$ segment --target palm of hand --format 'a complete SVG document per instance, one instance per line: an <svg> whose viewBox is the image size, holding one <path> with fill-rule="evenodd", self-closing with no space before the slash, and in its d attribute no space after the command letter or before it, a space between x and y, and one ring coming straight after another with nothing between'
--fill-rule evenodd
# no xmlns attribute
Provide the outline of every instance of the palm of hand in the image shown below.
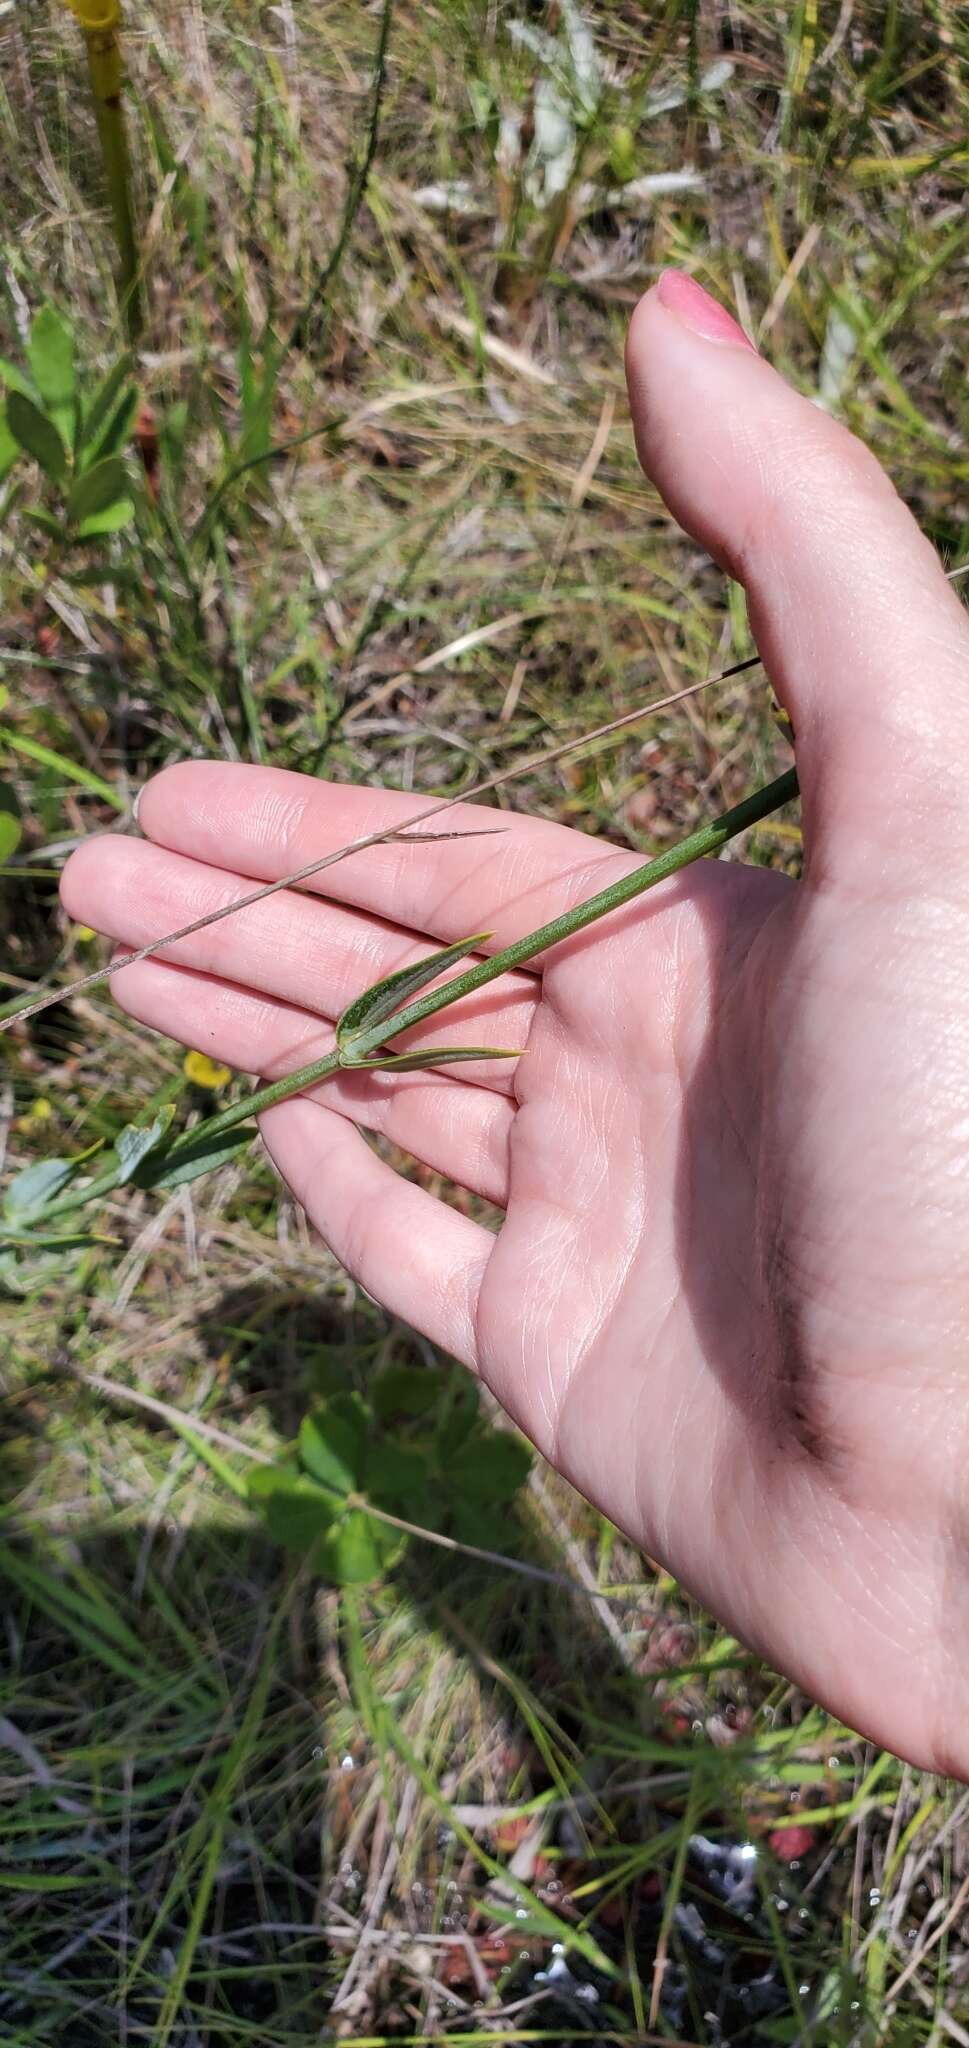
<svg viewBox="0 0 969 2048"><path fill-rule="evenodd" d="M738 1629L848 1717L871 1721L871 1693L898 1691L915 1656L927 1681L909 1744L936 1747L958 1692L962 1629L954 1521L950 1559L925 1511L926 1460L913 1457L913 1436L927 1439L937 1495L956 1506L958 1458L950 1423L958 1370L951 1329L969 1309L969 1283L939 1292L959 1199L945 1200L944 1166L954 1079L942 1064L969 1028L955 960L950 981L955 1000L918 1044L893 1024L917 966L917 948L899 944L899 906L855 914L805 902L806 890L760 870L728 865L685 879L679 905L625 914L565 949L547 971L518 1079L505 1220L482 1284L477 1315L481 1368L504 1404L553 1462ZM919 1170L896 1170L900 1105L920 1133Z"/></svg>

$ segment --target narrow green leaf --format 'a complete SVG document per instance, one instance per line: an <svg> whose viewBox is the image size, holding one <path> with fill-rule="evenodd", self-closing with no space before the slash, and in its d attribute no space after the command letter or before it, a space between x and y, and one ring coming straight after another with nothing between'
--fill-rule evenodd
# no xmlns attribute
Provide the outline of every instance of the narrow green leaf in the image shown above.
<svg viewBox="0 0 969 2048"><path fill-rule="evenodd" d="M4 1198L3 1213L11 1223L19 1225L41 1215L44 1209L72 1177L77 1164L76 1160L49 1159L36 1162L18 1173L7 1189Z"/></svg>
<svg viewBox="0 0 969 2048"><path fill-rule="evenodd" d="M124 464L117 455L109 455L93 464L75 481L67 499L66 515L71 524L82 522L114 505L127 494L127 478Z"/></svg>
<svg viewBox="0 0 969 2048"><path fill-rule="evenodd" d="M66 452L59 433L49 418L23 392L11 391L6 404L7 422L10 430L22 448L36 460L47 475L56 481L62 480L66 472Z"/></svg>
<svg viewBox="0 0 969 2048"><path fill-rule="evenodd" d="M76 537L81 540L91 539L117 531L129 523L134 514L134 507L130 498L122 498L98 512L91 515L79 523L76 529Z"/></svg>
<svg viewBox="0 0 969 2048"><path fill-rule="evenodd" d="M190 415L186 401L177 401L168 408L162 418L160 439L168 465L177 469L181 467L181 461L187 446Z"/></svg>
<svg viewBox="0 0 969 2048"><path fill-rule="evenodd" d="M341 1067L347 1071L374 1071L393 1070L398 1072L419 1070L476 1060L517 1058L521 1056L521 1049L486 1047L454 1048L448 1047L428 1047L412 1053L354 1057L352 1052L341 1058Z"/></svg>
<svg viewBox="0 0 969 2048"><path fill-rule="evenodd" d="M21 838L21 827L18 818L8 811L0 810L0 864L7 862L16 850Z"/></svg>
<svg viewBox="0 0 969 2048"><path fill-rule="evenodd" d="M82 565L73 569L64 569L60 572L64 581L78 588L111 584L122 588L142 584L143 572L137 564L130 559L120 562L107 561L102 558ZM133 508L129 505L126 509L130 512Z"/></svg>
<svg viewBox="0 0 969 2048"><path fill-rule="evenodd" d="M9 860L19 845L22 834L20 804L15 787L9 782L0 778L0 863Z"/></svg>
<svg viewBox="0 0 969 2048"><path fill-rule="evenodd" d="M178 1148L157 1158L149 1157L134 1176L136 1186L164 1189L186 1185L226 1164L257 1135L256 1125L250 1123L236 1126L199 1141L194 1147L190 1141L179 1142Z"/></svg>
<svg viewBox="0 0 969 2048"><path fill-rule="evenodd" d="M13 467L21 452L20 445L9 428L6 413L6 401L0 405L0 483L2 483Z"/></svg>
<svg viewBox="0 0 969 2048"><path fill-rule="evenodd" d="M32 323L26 353L33 380L46 406L58 409L70 406L75 388L75 349L73 331L52 305L41 306Z"/></svg>
<svg viewBox="0 0 969 2048"><path fill-rule="evenodd" d="M10 1226L3 1232L7 1241L14 1244L22 1243L32 1253L48 1250L64 1251L85 1248L95 1244L116 1245L120 1242L116 1237L90 1231L80 1231L61 1233L45 1232L32 1224L29 1229L20 1230Z"/></svg>
<svg viewBox="0 0 969 2048"><path fill-rule="evenodd" d="M6 1889L35 1893L58 1893L76 1890L90 1884L90 1876L50 1873L42 1874L35 1870L16 1871L7 1866L0 1869L0 1886Z"/></svg>
<svg viewBox="0 0 969 2048"><path fill-rule="evenodd" d="M119 1185L124 1185L132 1179L145 1159L161 1144L168 1132L174 1116L174 1104L168 1104L160 1108L148 1122L137 1120L123 1129L119 1135L115 1147L120 1166Z"/></svg>
<svg viewBox="0 0 969 2048"><path fill-rule="evenodd" d="M26 757L67 776L76 785L91 790L121 813L127 809L127 803L115 790L92 771L50 748L8 728L0 728L0 742Z"/></svg>
<svg viewBox="0 0 969 2048"><path fill-rule="evenodd" d="M337 1395L303 1419L299 1436L299 1450L302 1463L315 1480L342 1495L346 1495L361 1483L364 1469L369 1423L366 1405L355 1395Z"/></svg>
<svg viewBox="0 0 969 2048"><path fill-rule="evenodd" d="M337 1042L341 1049L354 1035L378 1025L425 985L476 950L491 937L491 933L479 933L435 953L383 979L365 991L346 1008L338 1021L336 1032Z"/></svg>
<svg viewBox="0 0 969 2048"><path fill-rule="evenodd" d="M27 508L24 514L26 520L46 532L59 541L66 541L69 537L67 529L61 520L42 507Z"/></svg>
<svg viewBox="0 0 969 2048"><path fill-rule="evenodd" d="M133 357L128 351L109 370L95 394L88 410L82 417L78 441L79 449L92 448L97 446L99 435L114 412L121 390L132 369Z"/></svg>
<svg viewBox="0 0 969 2048"><path fill-rule="evenodd" d="M139 404L139 391L131 384L124 391L97 437L92 439L85 451L82 467L86 468L96 459L121 452L127 445L130 439Z"/></svg>

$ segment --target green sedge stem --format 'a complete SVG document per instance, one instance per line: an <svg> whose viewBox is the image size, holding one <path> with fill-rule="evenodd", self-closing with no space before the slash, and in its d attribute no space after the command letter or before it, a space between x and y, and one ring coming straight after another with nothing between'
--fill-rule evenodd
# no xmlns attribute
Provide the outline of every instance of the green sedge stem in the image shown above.
<svg viewBox="0 0 969 2048"><path fill-rule="evenodd" d="M399 1034L629 902L697 860L718 853L727 842L796 798L798 791L797 772L792 769L671 848L581 904L452 979L354 1039L354 1059L377 1049ZM320 1082L341 1068L340 1049L273 1083L267 1084L192 1130L157 1156L160 1168L171 1171L186 1154L195 1154L201 1144ZM43 1211L43 1225L107 1193L120 1184L120 1168L110 1168L85 1188L66 1194Z"/></svg>
<svg viewBox="0 0 969 2048"><path fill-rule="evenodd" d="M383 1025L354 1037L354 1056L363 1055L445 1007L593 923L700 858L718 852L727 841L793 799L798 793L796 770L791 770L644 866L486 960L469 969L397 1013Z"/></svg>

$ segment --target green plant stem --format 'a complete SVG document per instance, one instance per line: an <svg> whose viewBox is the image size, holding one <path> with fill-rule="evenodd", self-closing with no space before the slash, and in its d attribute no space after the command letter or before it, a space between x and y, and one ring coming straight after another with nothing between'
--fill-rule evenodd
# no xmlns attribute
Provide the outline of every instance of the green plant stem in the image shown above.
<svg viewBox="0 0 969 2048"><path fill-rule="evenodd" d="M445 1007L583 929L700 858L717 853L725 843L793 799L799 793L796 772L792 769L638 870L486 960L477 964L395 1014L389 1021L392 1032L384 1024L362 1033L354 1040L354 1055L363 1055Z"/></svg>
<svg viewBox="0 0 969 2048"><path fill-rule="evenodd" d="M123 67L119 37L115 24L100 30L86 30L84 36L98 132L119 257L119 282L122 313L131 344L136 346L142 334L143 322L139 253L133 211L131 165L124 123L123 98Z"/></svg>
<svg viewBox="0 0 969 2048"><path fill-rule="evenodd" d="M370 113L364 152L350 172L345 208L334 248L303 309L294 323L286 344L286 351L305 347L326 300L328 293L342 266L376 154L379 132L382 100L386 78L387 57L394 0L384 0L373 69Z"/></svg>
<svg viewBox="0 0 969 2048"><path fill-rule="evenodd" d="M354 1039L353 1054L356 1063L403 1032L629 902L700 858L717 854L727 842L793 800L799 792L796 771L791 769L647 864L536 930L457 976ZM337 1047L330 1054L244 1097L150 1158L146 1167L157 1161L160 1172L173 1169L184 1156L195 1153L207 1141L322 1081L349 1063ZM37 1223L44 1225L112 1191L120 1182L121 1168L111 1167L82 1189L70 1191L46 1208Z"/></svg>

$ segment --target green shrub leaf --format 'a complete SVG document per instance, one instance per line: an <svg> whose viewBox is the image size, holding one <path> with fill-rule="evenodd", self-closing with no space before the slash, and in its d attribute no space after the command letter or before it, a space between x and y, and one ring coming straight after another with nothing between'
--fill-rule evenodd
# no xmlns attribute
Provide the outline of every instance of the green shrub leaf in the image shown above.
<svg viewBox="0 0 969 2048"><path fill-rule="evenodd" d="M475 1506L506 1502L514 1495L527 1476L532 1462L532 1451L522 1438L509 1432L490 1430L468 1437L452 1459L445 1474L448 1490L453 1499Z"/></svg>
<svg viewBox="0 0 969 2048"><path fill-rule="evenodd" d="M124 1185L131 1180L144 1160L167 1136L174 1114L174 1104L167 1104L160 1109L148 1120L139 1119L122 1130L116 1142L116 1151L121 1169L119 1185Z"/></svg>
<svg viewBox="0 0 969 2048"><path fill-rule="evenodd" d="M119 396L132 368L133 358L130 352L122 356L111 368L98 388L88 409L82 415L78 439L78 449L104 452L99 447L99 438L117 409ZM137 403L137 392L134 396Z"/></svg>
<svg viewBox="0 0 969 2048"><path fill-rule="evenodd" d="M99 457L115 454L124 449L130 441L139 405L139 391L133 384L125 390L104 428L97 445L97 453Z"/></svg>
<svg viewBox="0 0 969 2048"><path fill-rule="evenodd" d="M134 506L130 499L122 498L107 506L79 522L76 528L76 537L80 539L91 539L117 531L129 523L134 513Z"/></svg>
<svg viewBox="0 0 969 2048"><path fill-rule="evenodd" d="M65 1186L74 1173L77 1161L61 1159L46 1159L34 1163L19 1173L9 1185L4 1198L3 1213L11 1223L20 1225L42 1215L45 1208Z"/></svg>
<svg viewBox="0 0 969 2048"><path fill-rule="evenodd" d="M72 330L53 306L45 305L39 310L32 323L26 353L30 369L37 391L47 407L59 410L69 407L74 397L75 385L75 350Z"/></svg>
<svg viewBox="0 0 969 2048"><path fill-rule="evenodd" d="M67 518L72 524L82 522L114 505L127 496L127 478L124 464L118 456L112 455L97 461L76 480L68 496L66 508Z"/></svg>
<svg viewBox="0 0 969 2048"><path fill-rule="evenodd" d="M66 471L66 453L61 437L51 420L23 392L11 391L7 399L6 412L8 426L20 446L36 460L47 475L56 481L62 481Z"/></svg>
<svg viewBox="0 0 969 2048"><path fill-rule="evenodd" d="M365 1405L356 1395L335 1395L302 1421L299 1438L299 1450L303 1465L316 1481L344 1497L362 1483L369 1430L369 1416Z"/></svg>
<svg viewBox="0 0 969 2048"><path fill-rule="evenodd" d="M28 377L14 364L0 356L0 380L9 391L18 391L36 403L38 394Z"/></svg>
<svg viewBox="0 0 969 2048"><path fill-rule="evenodd" d="M423 1520L423 1506L430 1489L430 1471L427 1459L418 1449L391 1441L372 1446L366 1460L366 1496L376 1505L416 1521Z"/></svg>
<svg viewBox="0 0 969 2048"><path fill-rule="evenodd" d="M402 1415L416 1417L424 1414L440 1400L444 1383L443 1374L423 1366L415 1366L402 1363L392 1363L381 1371L373 1384L372 1398L376 1415L381 1419Z"/></svg>
<svg viewBox="0 0 969 2048"><path fill-rule="evenodd" d="M271 1534L286 1547L301 1553L308 1551L332 1528L339 1506L333 1497L289 1464L259 1468L248 1477L247 1490L250 1501L261 1509Z"/></svg>
<svg viewBox="0 0 969 2048"><path fill-rule="evenodd" d="M257 1136L256 1126L252 1123L239 1125L198 1141L195 1145L188 1141L180 1143L170 1159L166 1153L157 1159L149 1156L133 1176L138 1186L164 1189L185 1185L227 1163Z"/></svg>
<svg viewBox="0 0 969 2048"><path fill-rule="evenodd" d="M478 1387L471 1375L463 1374L452 1391L446 1408L441 1416L435 1434L438 1455L443 1466L465 1441L478 1419L479 1407Z"/></svg>
<svg viewBox="0 0 969 2048"><path fill-rule="evenodd" d="M449 1531L460 1542L480 1549L495 1550L497 1546L506 1550L511 1548L506 1524L502 1526L501 1545L497 1544L494 1509L481 1503L461 1500L452 1503L450 1520L448 1525Z"/></svg>

